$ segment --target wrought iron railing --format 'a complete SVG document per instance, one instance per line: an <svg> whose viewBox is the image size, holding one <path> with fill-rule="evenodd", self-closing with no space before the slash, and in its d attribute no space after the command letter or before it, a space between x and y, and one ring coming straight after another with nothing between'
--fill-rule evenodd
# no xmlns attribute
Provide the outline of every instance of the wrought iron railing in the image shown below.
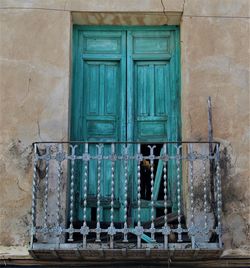
<svg viewBox="0 0 250 268"><path fill-rule="evenodd" d="M219 158L220 154L219 143L212 143L213 151L211 151L211 143L203 142L171 142L148 144L150 143L120 143L52 142L34 143L34 166L32 196L31 250L38 245L47 245L58 248L61 244L74 245L79 249L114 248L157 248L165 250L172 248L181 249L222 248L221 235L221 180Z"/></svg>

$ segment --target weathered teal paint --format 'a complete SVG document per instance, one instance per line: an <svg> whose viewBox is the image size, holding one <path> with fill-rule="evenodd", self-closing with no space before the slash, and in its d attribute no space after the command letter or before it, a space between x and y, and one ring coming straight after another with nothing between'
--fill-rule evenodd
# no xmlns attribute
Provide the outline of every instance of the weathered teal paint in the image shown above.
<svg viewBox="0 0 250 268"><path fill-rule="evenodd" d="M180 140L180 81L179 58L179 28L174 26L148 27L74 26L73 33L73 79L71 103L71 127L70 134L71 140L91 141L100 142L130 141L159 142ZM115 221L122 221L123 217L122 201L123 195L122 178L118 174L122 173L122 167L117 164L116 170L115 198L119 201L115 213ZM175 183L176 177L175 164L170 162L168 166L168 174L170 194L173 205L173 210L176 210L176 188ZM108 198L110 194L110 164L103 164L101 191L102 198ZM89 197L96 195L96 164L93 160L89 166L90 172L88 192ZM136 201L137 180L135 175L136 167L131 164L129 171L131 180L129 184L132 201ZM82 218L82 210L79 205L82 198L82 191L78 190L76 197L76 216L80 221ZM148 220L150 213L149 201L144 201L145 205L142 209L142 220ZM77 163L77 189L82 189L82 166ZM109 222L109 209L103 206L101 212L101 220ZM95 154L97 150L94 145L90 145L90 153ZM131 213L136 220L137 210L135 207ZM91 220L91 208L88 208L88 219ZM158 191L160 174L154 192ZM168 146L168 151L173 153L174 147ZM110 153L109 149L105 147L104 154ZM156 172L161 174L161 169Z"/></svg>

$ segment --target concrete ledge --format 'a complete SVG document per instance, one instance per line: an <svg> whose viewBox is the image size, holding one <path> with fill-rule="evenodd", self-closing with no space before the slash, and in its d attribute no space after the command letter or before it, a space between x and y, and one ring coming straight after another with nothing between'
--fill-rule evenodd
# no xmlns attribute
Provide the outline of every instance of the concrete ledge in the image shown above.
<svg viewBox="0 0 250 268"><path fill-rule="evenodd" d="M30 266L53 267L61 266L64 267L95 267L99 266L114 267L119 267L123 268L128 267L141 267L145 265L145 267L165 267L170 263L172 267L250 267L250 256L248 251L240 249L224 251L220 258L221 250L199 250L194 257L194 250L178 250L174 253L172 250L168 251L153 251L151 256L144 250L133 250L136 257L132 259L126 258L125 259L122 250L117 250L121 253L118 255L123 256L118 259L114 258L114 253L102 251L97 254L101 255L106 254L109 256L109 260L99 259L96 258L96 254L92 255L92 259L86 259L82 257L82 252L74 250L74 255L79 259L73 259L70 252L66 255L64 250L54 253L53 258L55 259L42 258L44 259L35 259L30 255L27 247L0 247L0 266L16 265L26 267ZM65 256L62 264L62 259L59 259L57 254L61 254L62 252ZM202 258L199 258L200 254L204 254ZM205 255L206 251L208 255Z"/></svg>
<svg viewBox="0 0 250 268"><path fill-rule="evenodd" d="M167 261L170 259L174 261L183 261L215 259L218 259L221 254L221 250L171 250L167 251L163 250L147 250L143 249L129 250L126 251L122 250L117 249L113 250L97 250L93 251L89 250L42 250L30 251L31 255L38 260L49 260L56 261L60 260L67 261L78 261L82 260L87 261L109 261L114 260L124 262L129 261L127 260L133 261L144 262L147 260L156 260Z"/></svg>
<svg viewBox="0 0 250 268"><path fill-rule="evenodd" d="M234 258L246 258L250 259L250 250L249 248L247 249L234 249L224 250L221 256L221 258L227 259Z"/></svg>
<svg viewBox="0 0 250 268"><path fill-rule="evenodd" d="M31 257L29 253L29 250L27 246L9 246L11 247L0 246L0 260L9 259L30 259ZM1 261L0 264L1 266Z"/></svg>

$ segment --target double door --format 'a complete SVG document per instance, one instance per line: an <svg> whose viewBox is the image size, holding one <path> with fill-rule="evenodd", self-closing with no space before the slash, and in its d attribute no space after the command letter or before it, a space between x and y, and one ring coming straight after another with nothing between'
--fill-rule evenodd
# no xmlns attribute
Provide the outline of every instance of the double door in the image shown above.
<svg viewBox="0 0 250 268"><path fill-rule="evenodd" d="M71 140L99 143L126 142L142 142L150 144L179 140L179 48L178 44L179 32L177 27L95 27L74 26L73 41L73 83L71 103ZM109 221L110 213L109 201L111 194L111 162L103 161L101 171L100 185L101 207L101 221ZM121 222L124 217L124 168L121 160L115 164L114 192L115 202L114 215L116 221ZM88 201L87 216L88 220L95 220L96 214L96 201L98 186L97 161L91 160L88 167ZM131 207L129 213L132 221L136 220L137 209L136 205L137 193L137 180L135 163L129 163L128 199ZM77 183L75 203L76 218L81 221L83 217L82 213L83 193L83 165L78 163ZM174 178L174 166L168 165L168 194L173 210L175 201ZM147 186L145 184L146 193L142 197L145 201L145 206L142 210L142 221L150 220L150 209ZM89 155L98 155L98 150L96 144L89 144ZM102 151L103 156L111 154L111 144L104 144ZM118 144L114 147L117 154L122 154L123 146ZM135 146L131 144L130 153L135 154Z"/></svg>

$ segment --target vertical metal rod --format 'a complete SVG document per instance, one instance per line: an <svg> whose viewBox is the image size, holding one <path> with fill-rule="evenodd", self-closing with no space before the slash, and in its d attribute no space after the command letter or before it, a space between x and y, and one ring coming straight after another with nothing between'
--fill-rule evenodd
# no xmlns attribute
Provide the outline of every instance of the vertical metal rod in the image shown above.
<svg viewBox="0 0 250 268"><path fill-rule="evenodd" d="M195 232L194 215L194 189L193 172L193 163L194 159L193 148L193 144L190 144L188 145L189 149L189 167L190 185L190 201L191 217L190 222L191 220L191 226L189 229L189 233L191 237L192 250L193 249L195 248Z"/></svg>
<svg viewBox="0 0 250 268"><path fill-rule="evenodd" d="M150 173L151 183L151 227L150 229L152 242L155 242L155 235L154 218L155 218L154 213L155 212L154 205L154 156L154 149L156 148L155 144L154 146L149 146L148 144L148 148L150 149L150 169L151 175Z"/></svg>
<svg viewBox="0 0 250 268"><path fill-rule="evenodd" d="M114 183L115 165L115 146L112 142L111 147L111 183L111 201L110 206L111 204L110 215L110 223L109 232L108 230L110 237L110 248L113 248L114 246L114 236L115 232L114 221Z"/></svg>
<svg viewBox="0 0 250 268"><path fill-rule="evenodd" d="M46 160L45 177L45 184L44 201L44 226L45 232L48 232L48 195L49 177L49 171L50 151L50 146L46 146Z"/></svg>
<svg viewBox="0 0 250 268"><path fill-rule="evenodd" d="M167 176L166 159L167 153L166 149L166 145L164 142L163 149L163 155L165 159L163 161L163 171L164 189L164 226L165 230L168 230L168 226L167 209L167 197L168 199L167 192ZM168 249L168 232L165 232L164 235L164 249Z"/></svg>
<svg viewBox="0 0 250 268"><path fill-rule="evenodd" d="M88 162L89 158L88 151L88 143L85 144L85 148L84 157L85 157L84 162L84 174L83 191L83 224L82 228L83 240L83 248L86 249L87 245L87 235L89 231L89 229L87 225L87 191L88 173Z"/></svg>
<svg viewBox="0 0 250 268"><path fill-rule="evenodd" d="M219 145L217 143L216 148L216 177L217 203L217 222L218 220L217 227L217 233L219 241L219 247L222 248L222 241L221 237L222 235L221 218L222 211L221 207L222 205L221 184L221 180L220 165L219 161L220 161L219 149Z"/></svg>
<svg viewBox="0 0 250 268"><path fill-rule="evenodd" d="M208 133L209 149L211 155L213 152L213 147L212 143L213 139L213 132L212 115L212 110L211 97L209 96L207 101L208 105Z"/></svg>
<svg viewBox="0 0 250 268"><path fill-rule="evenodd" d="M62 168L61 165L61 161L59 161L58 164L58 168L57 183L57 217L56 215L57 221L57 226L60 226L60 201L61 185L61 172Z"/></svg>
<svg viewBox="0 0 250 268"><path fill-rule="evenodd" d="M212 112L212 108L211 97L209 96L207 101L208 107L208 132L209 150L209 155L210 159L209 164L210 162L210 185L211 201L211 205L214 216L214 218L216 218L215 199L214 193L215 189L214 180L214 174L215 168L214 163L214 159L212 159L213 153L214 155L213 146L213 131Z"/></svg>
<svg viewBox="0 0 250 268"><path fill-rule="evenodd" d="M125 179L124 184L124 226L123 231L124 235L123 242L128 242L127 234L128 229L127 220L127 215L128 207L127 209L128 203L128 199L127 201L128 195L128 146L124 145L124 170L125 168L124 175Z"/></svg>
<svg viewBox="0 0 250 268"><path fill-rule="evenodd" d="M99 243L101 242L100 236L101 232L100 221L100 207L101 189L101 166L102 154L102 150L103 144L100 144L95 146L98 148L98 153L97 170L97 216L96 233L96 242Z"/></svg>
<svg viewBox="0 0 250 268"><path fill-rule="evenodd" d="M74 174L75 156L75 152L77 145L74 146L70 145L71 149L71 169L70 186L70 224L69 237L68 241L71 242L73 242L73 234L74 230L73 223L74 205Z"/></svg>
<svg viewBox="0 0 250 268"><path fill-rule="evenodd" d="M204 199L204 220L205 218L204 227L204 232L206 236L205 239L206 241L204 242L208 242L209 241L208 236L209 231L208 228L208 214L207 216L208 210L208 206L207 189L207 184L206 167L206 162L204 158L202 161L203 169L203 173L202 175L203 179L203 183Z"/></svg>
<svg viewBox="0 0 250 268"><path fill-rule="evenodd" d="M177 197L178 219L178 226L177 230L178 236L177 242L182 242L182 235L181 218L181 191L180 174L180 166L181 156L180 149L181 151L181 146L178 146L177 149Z"/></svg>
<svg viewBox="0 0 250 268"><path fill-rule="evenodd" d="M31 219L32 224L31 229L31 239L30 243L31 249L33 246L33 242L34 236L36 233L36 210L37 186L37 170L36 172L37 166L37 162L38 158L37 151L37 144L34 144L34 158L33 171L32 188L32 202Z"/></svg>
<svg viewBox="0 0 250 268"><path fill-rule="evenodd" d="M137 146L137 157L138 155L137 164L137 207L138 205L137 226L138 228L136 229L141 230L141 173L140 169L141 157L141 146L139 143ZM137 248L141 248L141 235L140 231L137 234Z"/></svg>
<svg viewBox="0 0 250 268"><path fill-rule="evenodd" d="M56 226L58 231L61 230L60 222L60 218L61 202L61 181L62 169L62 165L63 157L59 157L61 158L57 159L58 164L57 175L57 200L56 205L57 203L56 220ZM58 150L58 155L63 156L62 148L62 144L60 144ZM60 242L60 238L58 239L58 243ZM60 232L59 231L59 235L60 237Z"/></svg>

